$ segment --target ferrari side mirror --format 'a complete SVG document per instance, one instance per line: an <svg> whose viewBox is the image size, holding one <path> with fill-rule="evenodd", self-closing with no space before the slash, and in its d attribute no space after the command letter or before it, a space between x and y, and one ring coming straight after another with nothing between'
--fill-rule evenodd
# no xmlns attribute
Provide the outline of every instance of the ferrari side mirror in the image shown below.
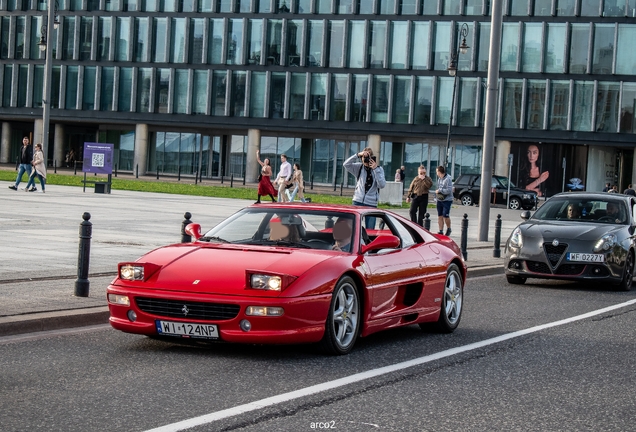
<svg viewBox="0 0 636 432"><path fill-rule="evenodd" d="M201 232L201 228L200 224L195 223L191 223L186 226L185 231L185 232L196 240L198 240L202 236Z"/></svg>
<svg viewBox="0 0 636 432"><path fill-rule="evenodd" d="M362 254L372 251L376 251L382 249L394 249L400 246L400 239L393 235L379 235L370 244L362 246Z"/></svg>

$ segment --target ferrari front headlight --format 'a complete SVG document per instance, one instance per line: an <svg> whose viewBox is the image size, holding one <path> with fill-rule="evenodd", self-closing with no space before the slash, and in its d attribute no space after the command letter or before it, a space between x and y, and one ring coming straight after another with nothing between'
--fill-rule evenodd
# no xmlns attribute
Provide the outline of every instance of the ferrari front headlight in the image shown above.
<svg viewBox="0 0 636 432"><path fill-rule="evenodd" d="M597 241L594 248L594 252L605 252L611 249L616 244L617 238L615 234L606 234Z"/></svg>
<svg viewBox="0 0 636 432"><path fill-rule="evenodd" d="M268 290L277 291L281 291L282 285L282 278L279 276L260 274L252 274L250 278L250 284L251 288L256 289Z"/></svg>
<svg viewBox="0 0 636 432"><path fill-rule="evenodd" d="M144 280L144 265L121 265L119 273L121 279L133 281L134 280Z"/></svg>
<svg viewBox="0 0 636 432"><path fill-rule="evenodd" d="M518 227L513 230L509 240L510 244L512 247L521 248L523 245L523 240L521 231L522 230Z"/></svg>

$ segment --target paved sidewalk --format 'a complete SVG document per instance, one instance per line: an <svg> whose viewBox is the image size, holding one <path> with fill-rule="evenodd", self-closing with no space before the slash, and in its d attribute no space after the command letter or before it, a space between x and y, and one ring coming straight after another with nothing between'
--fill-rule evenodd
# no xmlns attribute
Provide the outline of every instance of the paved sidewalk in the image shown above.
<svg viewBox="0 0 636 432"><path fill-rule="evenodd" d="M112 194L96 194L91 188L82 193L82 188L55 185L47 186L46 194L15 191L8 188L11 182L0 182L0 324L0 336L83 325L107 323L106 288L114 276L118 262L136 259L144 253L156 247L180 241L180 231L184 213L191 212L193 221L201 224L204 231L254 201L113 190ZM502 246L512 230L520 222L519 211L492 208L489 226L489 242L477 242L478 207L453 206L451 213L453 231L451 237L459 244L463 213L469 215L468 254L469 277L503 272L502 258L493 258L494 225L497 214L502 214ZM90 289L88 297L74 297L79 245L79 230L83 212L90 212L92 227L89 279ZM408 209L400 209L396 212L408 216ZM432 229L436 230L436 215L431 222ZM436 209L429 209L433 215Z"/></svg>

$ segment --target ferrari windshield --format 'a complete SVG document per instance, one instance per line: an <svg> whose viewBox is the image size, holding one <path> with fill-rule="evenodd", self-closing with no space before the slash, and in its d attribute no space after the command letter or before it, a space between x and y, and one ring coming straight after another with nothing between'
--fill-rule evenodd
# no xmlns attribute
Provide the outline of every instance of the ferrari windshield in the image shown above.
<svg viewBox="0 0 636 432"><path fill-rule="evenodd" d="M352 213L313 210L301 211L297 209L247 208L240 211L206 233L200 240L212 242L238 244L291 247L298 248L334 250L349 252L353 243L353 235L355 231L355 217Z"/></svg>
<svg viewBox="0 0 636 432"><path fill-rule="evenodd" d="M622 200L611 199L611 194L607 198L602 198L586 199L572 194L572 197L557 197L550 199L537 210L532 219L555 221L560 220L564 221L583 222L615 224L625 224L629 222L628 210L625 204Z"/></svg>

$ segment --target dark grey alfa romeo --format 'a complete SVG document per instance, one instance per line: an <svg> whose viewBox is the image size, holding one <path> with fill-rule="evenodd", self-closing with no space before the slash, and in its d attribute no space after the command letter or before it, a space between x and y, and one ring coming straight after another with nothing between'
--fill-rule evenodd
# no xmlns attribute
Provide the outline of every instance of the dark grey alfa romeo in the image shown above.
<svg viewBox="0 0 636 432"><path fill-rule="evenodd" d="M510 284L523 284L529 278L599 281L607 281L624 291L631 290L636 252L636 198L620 194L576 192L556 194L549 199L531 216L528 211L522 213L523 222L515 228L506 242L505 255L505 273Z"/></svg>

